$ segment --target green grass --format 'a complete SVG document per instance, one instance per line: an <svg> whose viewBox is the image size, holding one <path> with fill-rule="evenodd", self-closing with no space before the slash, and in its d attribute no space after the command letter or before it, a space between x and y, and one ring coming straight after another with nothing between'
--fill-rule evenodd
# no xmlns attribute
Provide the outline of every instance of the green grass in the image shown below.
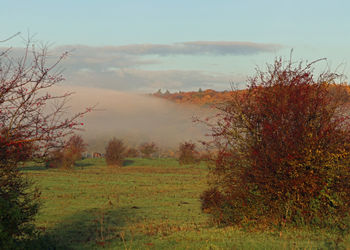
<svg viewBox="0 0 350 250"><path fill-rule="evenodd" d="M250 232L246 230L234 227L226 227L220 228L211 224L209 216L201 212L199 196L206 187L206 179L207 171L204 165L194 166L180 166L175 159L145 159L131 158L126 161L122 168L107 167L103 159L86 159L77 163L77 167L73 170L69 171L54 169L46 169L33 163L23 167L23 171L36 182L42 191L43 206L37 217L36 224L43 233L42 242L60 249L184 249L315 249L328 249L341 244L345 247L350 247L350 238L340 239L337 234L320 230L293 230L257 232Z"/></svg>

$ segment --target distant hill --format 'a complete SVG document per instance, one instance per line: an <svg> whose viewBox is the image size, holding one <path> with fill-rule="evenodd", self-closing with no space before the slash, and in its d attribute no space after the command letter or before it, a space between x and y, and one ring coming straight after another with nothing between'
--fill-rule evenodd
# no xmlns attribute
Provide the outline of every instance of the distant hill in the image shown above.
<svg viewBox="0 0 350 250"><path fill-rule="evenodd" d="M230 100L232 93L232 91L226 91L220 92L210 89L206 89L208 90L203 90L186 92L182 92L182 91L174 93L167 92L163 93L159 91L151 95L158 97L163 98L176 103L191 104L193 104L203 106L209 106L211 105L221 103Z"/></svg>
<svg viewBox="0 0 350 250"><path fill-rule="evenodd" d="M216 104L223 103L230 100L230 99L234 91L216 91L211 89L203 90L200 89L199 91L193 91L185 92L181 91L173 93L168 92L162 93L160 89L156 93L150 94L153 96L165 99L176 103L187 104L191 104L203 106L212 106ZM341 85L331 85L330 93L334 95L338 98L344 98L350 105L350 85L345 84ZM247 90L236 90L243 93Z"/></svg>

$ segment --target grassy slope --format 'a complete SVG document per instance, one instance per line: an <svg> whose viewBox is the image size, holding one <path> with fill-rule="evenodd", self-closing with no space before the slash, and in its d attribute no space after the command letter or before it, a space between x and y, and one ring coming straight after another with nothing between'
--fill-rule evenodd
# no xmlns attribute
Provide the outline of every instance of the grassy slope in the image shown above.
<svg viewBox="0 0 350 250"><path fill-rule="evenodd" d="M261 249L329 248L335 244L338 235L320 231L288 231L250 232L232 227L220 228L210 225L208 216L200 211L199 195L206 187L206 176L207 172L205 166L179 166L174 159L159 159L155 160L129 159L123 167L118 169L106 166L104 160L82 160L75 171L49 170L29 167L24 171L38 183L42 191L43 208L37 218L37 225L53 240L63 248L84 249L106 248L115 249L230 249L238 248ZM350 246L350 238L341 243Z"/></svg>

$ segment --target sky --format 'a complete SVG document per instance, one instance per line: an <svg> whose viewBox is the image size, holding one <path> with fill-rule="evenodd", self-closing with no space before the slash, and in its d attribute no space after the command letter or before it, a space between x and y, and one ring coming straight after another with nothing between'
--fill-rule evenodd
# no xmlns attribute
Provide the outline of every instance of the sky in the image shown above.
<svg viewBox="0 0 350 250"><path fill-rule="evenodd" d="M0 19L1 26L0 41L20 31L20 35L0 44L2 48L13 47L15 52L24 45L24 39L30 36L34 42L48 44L52 56L68 51L70 56L61 64L66 79L64 84L107 89L119 91L149 93L159 90L182 91L203 89L230 90L231 83L244 86L248 77L254 75L256 67L263 69L267 63L271 63L278 56L288 59L293 48L293 61L305 60L309 62L321 58L328 58L316 66L322 70L326 67L350 77L350 14L350 1L333 0L285 1L238 0L234 1L190 0L165 1L103 0L65 0L55 1L33 0L1 0Z"/></svg>

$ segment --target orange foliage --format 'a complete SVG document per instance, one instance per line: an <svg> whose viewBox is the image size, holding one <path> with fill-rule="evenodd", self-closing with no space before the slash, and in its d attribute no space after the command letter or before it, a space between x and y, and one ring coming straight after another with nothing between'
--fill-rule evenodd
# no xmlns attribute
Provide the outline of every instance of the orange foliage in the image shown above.
<svg viewBox="0 0 350 250"><path fill-rule="evenodd" d="M154 96L166 99L173 102L187 104L204 105L208 105L208 106L220 103L226 102L231 99L232 91L226 91L220 92L210 89L206 89L208 90L200 91L181 92L175 93L165 93L163 94L159 92L152 94Z"/></svg>
<svg viewBox="0 0 350 250"><path fill-rule="evenodd" d="M166 93L162 93L159 91L151 95L153 96L165 99L176 103L185 104L191 104L203 106L215 106L216 104L225 103L231 100L233 93L238 91L242 94L246 92L246 90L228 91L217 91L210 89L200 91L195 91L171 93L167 91ZM341 96L341 98L345 98L346 102L350 104L350 86L345 84L343 85L330 85L330 93L333 93L334 95Z"/></svg>

